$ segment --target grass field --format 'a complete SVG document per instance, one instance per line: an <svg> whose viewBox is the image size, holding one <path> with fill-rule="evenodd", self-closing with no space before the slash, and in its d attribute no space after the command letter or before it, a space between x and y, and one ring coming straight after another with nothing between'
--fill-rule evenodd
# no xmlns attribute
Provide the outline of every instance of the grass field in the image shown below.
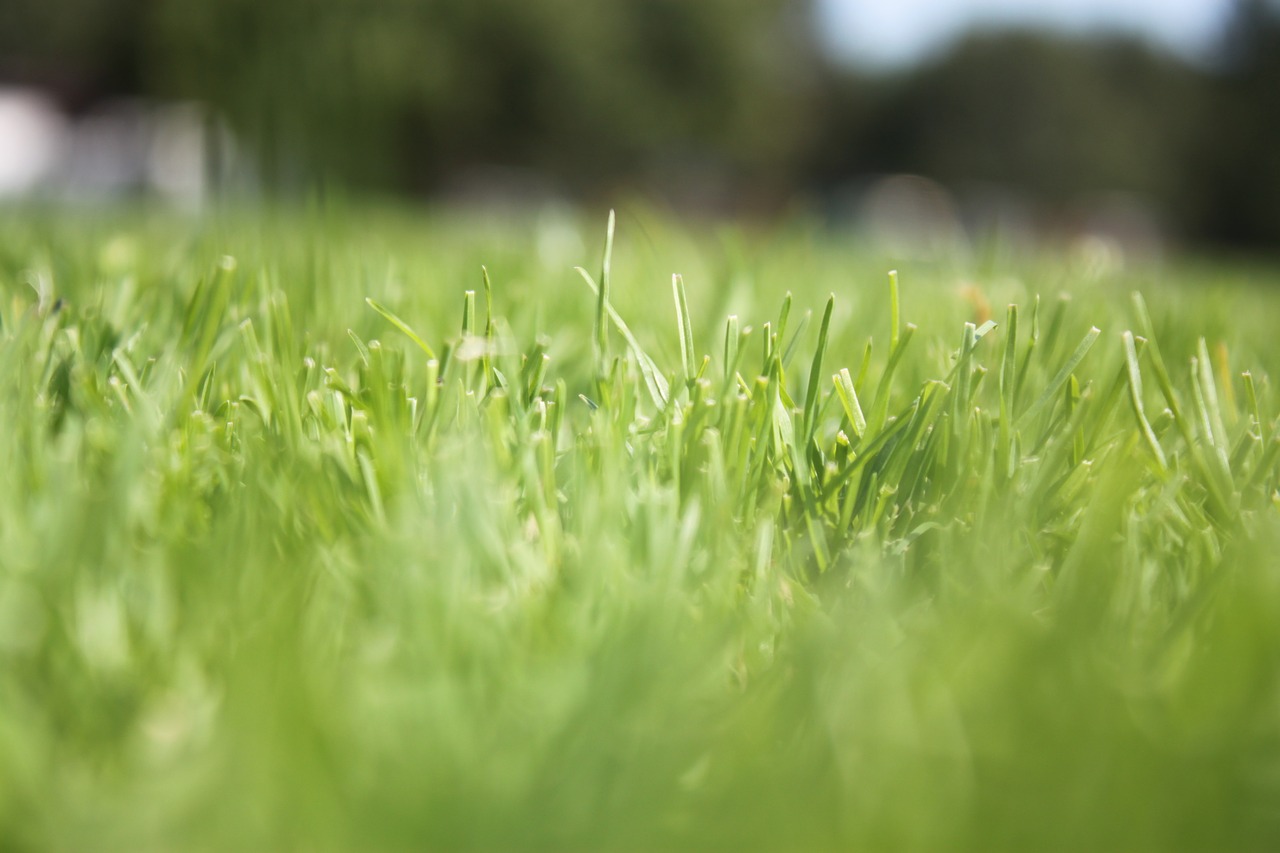
<svg viewBox="0 0 1280 853"><path fill-rule="evenodd" d="M1078 253L1025 256L999 246L913 263L799 224L785 230L722 230L629 211L606 242L604 223L543 216L496 224L398 212L319 209L204 218L3 213L0 236L0 849L891 849L1275 849L1280 846L1280 372L1280 273L1185 259L1127 269Z"/></svg>

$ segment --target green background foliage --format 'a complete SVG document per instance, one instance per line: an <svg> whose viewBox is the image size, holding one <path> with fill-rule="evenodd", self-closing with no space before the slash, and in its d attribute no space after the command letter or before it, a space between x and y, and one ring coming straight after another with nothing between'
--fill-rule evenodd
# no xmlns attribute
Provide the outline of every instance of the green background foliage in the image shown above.
<svg viewBox="0 0 1280 853"><path fill-rule="evenodd" d="M797 195L825 198L847 182L898 170L923 174L960 189L977 184L1010 188L1037 203L1059 208L1106 193L1127 192L1152 205L1175 236L1267 249L1280 245L1276 44L1280 26L1274 2L1241 0L1215 54L1196 67L1131 41L1007 33L975 35L919 68L877 75L837 65L819 49L809 5L778 0L608 0L587 4L561 0L373 0L228 0L221 2L114 0L9 0L0 11L0 79L44 85L81 110L107 95L134 94L197 99L215 106L249 145L267 188L297 193L320 182L363 190L421 195L448 192L475 170L507 169L501 174L589 198L621 189L730 209L776 210Z"/></svg>

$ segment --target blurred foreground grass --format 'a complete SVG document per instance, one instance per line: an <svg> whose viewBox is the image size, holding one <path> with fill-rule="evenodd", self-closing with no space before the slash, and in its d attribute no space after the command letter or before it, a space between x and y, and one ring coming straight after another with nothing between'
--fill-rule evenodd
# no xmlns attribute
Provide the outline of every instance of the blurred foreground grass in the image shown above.
<svg viewBox="0 0 1280 853"><path fill-rule="evenodd" d="M624 216L610 262L601 265L603 228L549 216L491 224L357 210L178 220L5 214L0 242L0 847L7 849L735 848L1274 849L1280 844L1280 451L1274 378L1280 374L1280 275L1187 262L1125 270L1082 255L1024 258L998 250L901 266L897 300L874 249L808 231L686 230L659 217Z"/></svg>

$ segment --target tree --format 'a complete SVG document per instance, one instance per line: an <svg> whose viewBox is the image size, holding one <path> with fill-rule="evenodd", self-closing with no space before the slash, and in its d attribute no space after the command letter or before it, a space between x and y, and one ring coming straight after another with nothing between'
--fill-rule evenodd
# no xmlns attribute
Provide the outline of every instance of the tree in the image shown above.
<svg viewBox="0 0 1280 853"><path fill-rule="evenodd" d="M1198 210L1198 230L1203 236L1220 242L1271 247L1280 247L1280 144L1280 3L1263 0L1237 0L1232 18L1219 47L1216 70L1212 79L1213 111L1202 127L1197 157L1200 167L1195 173L1202 202Z"/></svg>
<svg viewBox="0 0 1280 853"><path fill-rule="evenodd" d="M746 173L783 169L793 152L792 72L815 55L808 31L789 20L787 0L600 0L588 4L569 0L327 0L171 0L155 7L146 38L147 88L218 105L257 147L268 175L277 181L320 174L367 186L433 188L452 171L471 164L496 163L539 169L576 188L589 187L658 162L672 153L714 161Z"/></svg>
<svg viewBox="0 0 1280 853"><path fill-rule="evenodd" d="M1048 203L1064 203L1083 193L1118 190L1130 191L1174 207L1186 192L1181 176L1203 106L1205 87L1194 70L1133 40L1113 39L1084 42L1036 33L1000 32L974 34L931 63L888 78L863 78L846 84L860 119L844 121L857 136L837 147L854 154L842 164L848 172L919 172L953 186L973 181L1016 187ZM838 170L841 162L832 158L826 168Z"/></svg>

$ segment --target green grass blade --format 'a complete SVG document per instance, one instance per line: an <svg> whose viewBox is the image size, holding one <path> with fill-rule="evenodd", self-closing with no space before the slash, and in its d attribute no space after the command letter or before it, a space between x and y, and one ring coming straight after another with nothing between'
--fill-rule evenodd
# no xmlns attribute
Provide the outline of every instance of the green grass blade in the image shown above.
<svg viewBox="0 0 1280 853"><path fill-rule="evenodd" d="M605 244L601 264L600 283L597 292L597 302L595 320L595 343L598 375L603 376L605 372L604 366L608 356L609 349L608 334L612 259L616 220L615 211L611 209L608 214Z"/></svg>
<svg viewBox="0 0 1280 853"><path fill-rule="evenodd" d="M889 344L890 352L895 351L899 345L901 324L900 301L898 270L892 270L888 273L890 293L890 340Z"/></svg>
<svg viewBox="0 0 1280 853"><path fill-rule="evenodd" d="M914 324L907 324L897 344L890 353L888 362L878 384L870 416L867 422L867 433L875 437L884 428L887 418L894 374L916 330Z"/></svg>
<svg viewBox="0 0 1280 853"><path fill-rule="evenodd" d="M1013 424L1016 416L1017 380L1018 305L1010 304L1007 309L1005 340L999 377L999 453L1001 458L1008 459L1012 438ZM1013 476L1010 468L1003 472L1006 477Z"/></svg>
<svg viewBox="0 0 1280 853"><path fill-rule="evenodd" d="M683 279L681 275L675 274L672 277L672 286L676 309L681 356L681 361L684 372L684 379L687 386L696 378L695 354L693 342L692 327Z"/></svg>
<svg viewBox="0 0 1280 853"><path fill-rule="evenodd" d="M1023 426L1036 416L1052 402L1087 355L1102 332L1096 327L1092 327L1086 334L1067 360L1046 386L1038 399L1032 405L1016 422Z"/></svg>
<svg viewBox="0 0 1280 853"><path fill-rule="evenodd" d="M1128 375L1128 382L1132 407L1144 440L1151 451L1160 470L1164 472L1168 470L1167 458L1153 430L1145 411L1141 373L1134 337L1131 331L1126 330L1123 334L1123 342Z"/></svg>
<svg viewBox="0 0 1280 853"><path fill-rule="evenodd" d="M867 422L860 405L854 383L847 368L843 368L833 376L833 383L847 417L853 429L856 438L861 439L867 430Z"/></svg>
<svg viewBox="0 0 1280 853"><path fill-rule="evenodd" d="M433 349L406 323L398 316L372 298L366 297L366 304L404 334L424 352L430 360L438 358Z"/></svg>
<svg viewBox="0 0 1280 853"><path fill-rule="evenodd" d="M806 443L812 439L817 429L817 415L819 407L820 387L820 380L823 362L827 348L830 324L834 306L835 295L831 294L827 300L820 326L818 341L811 365L805 399L804 419Z"/></svg>
<svg viewBox="0 0 1280 853"><path fill-rule="evenodd" d="M641 372L644 383L652 401L659 410L664 409L670 398L669 384L655 362L650 358L621 317L611 305L606 303L607 316L611 319L629 347ZM593 293L599 294L600 290L585 269L577 266L575 269Z"/></svg>

